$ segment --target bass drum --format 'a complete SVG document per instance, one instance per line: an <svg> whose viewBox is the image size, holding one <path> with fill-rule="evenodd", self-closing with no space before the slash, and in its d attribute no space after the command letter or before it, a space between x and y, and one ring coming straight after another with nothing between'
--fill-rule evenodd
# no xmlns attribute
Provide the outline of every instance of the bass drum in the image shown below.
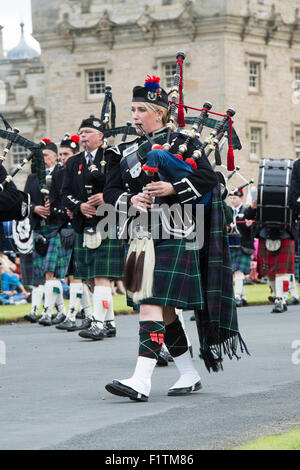
<svg viewBox="0 0 300 470"><path fill-rule="evenodd" d="M30 220L28 217L19 221L14 220L5 222L3 222L3 226L5 235L5 240L0 242L0 252L13 251L20 254L30 254L33 250L33 233L30 222Z"/></svg>
<svg viewBox="0 0 300 470"><path fill-rule="evenodd" d="M257 204L257 219L260 225L263 226L291 229L292 219L292 212L288 205L288 196L292 170L293 166L293 161L289 159L261 159L259 167L258 195Z"/></svg>

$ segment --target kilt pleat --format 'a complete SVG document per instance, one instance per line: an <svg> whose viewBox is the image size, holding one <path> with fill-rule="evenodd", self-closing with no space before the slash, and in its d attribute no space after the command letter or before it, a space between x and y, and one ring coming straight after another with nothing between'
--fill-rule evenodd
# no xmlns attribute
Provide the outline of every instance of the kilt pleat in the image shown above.
<svg viewBox="0 0 300 470"><path fill-rule="evenodd" d="M281 240L281 246L279 251L275 253L269 251L266 247L266 242L263 238L259 240L258 255L257 269L260 276L264 276L266 275L271 276L275 275L279 273L294 273L295 267L295 243L293 239L288 238Z"/></svg>
<svg viewBox="0 0 300 470"><path fill-rule="evenodd" d="M83 234L75 233L75 241L74 254L76 270L74 277L78 279L86 280L94 278L108 278L112 280L122 279L124 272L124 241L113 238L107 238L103 240L98 248L94 249L90 249L82 246L83 242Z"/></svg>
<svg viewBox="0 0 300 470"><path fill-rule="evenodd" d="M240 247L236 248L231 247L230 250L232 262L232 270L233 272L240 271L247 275L248 273L249 275L250 271L251 256L243 253L241 248Z"/></svg>
<svg viewBox="0 0 300 470"><path fill-rule="evenodd" d="M26 255L20 254L20 261L21 277L21 281L22 283L25 287L35 285L34 278L33 258L33 254L31 253Z"/></svg>
<svg viewBox="0 0 300 470"><path fill-rule="evenodd" d="M61 243L60 235L58 233L53 237L49 238L49 244L46 256L44 257L40 256L35 250L33 254L34 286L44 282L44 274L49 271L54 273L54 276L58 279L64 278L67 272L72 252L72 249L65 250ZM58 228L55 226L44 226L33 233L34 241L38 234L46 236Z"/></svg>
<svg viewBox="0 0 300 470"><path fill-rule="evenodd" d="M151 298L142 300L140 304L148 304L164 306L173 306L180 309L203 309L204 303L200 269L199 250L186 250L186 239L171 239L169 240L154 240L155 258L153 293Z"/></svg>

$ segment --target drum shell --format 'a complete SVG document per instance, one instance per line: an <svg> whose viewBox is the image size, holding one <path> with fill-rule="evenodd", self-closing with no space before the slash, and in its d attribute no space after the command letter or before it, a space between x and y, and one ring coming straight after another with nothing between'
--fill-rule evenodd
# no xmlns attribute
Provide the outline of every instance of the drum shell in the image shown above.
<svg viewBox="0 0 300 470"><path fill-rule="evenodd" d="M288 205L288 196L291 177L293 164L293 160L277 159L262 159L260 162L258 188L257 213L257 220L261 226L266 226L291 229L292 219L292 212Z"/></svg>

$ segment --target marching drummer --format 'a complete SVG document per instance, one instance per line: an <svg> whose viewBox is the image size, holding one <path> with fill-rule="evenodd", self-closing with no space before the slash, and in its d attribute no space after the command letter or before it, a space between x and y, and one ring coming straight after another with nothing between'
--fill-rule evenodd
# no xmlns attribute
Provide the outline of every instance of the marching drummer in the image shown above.
<svg viewBox="0 0 300 470"><path fill-rule="evenodd" d="M243 202L244 195L243 193L243 189L236 189L230 193L230 201L233 213L233 221L229 235L231 256L232 258L232 266L235 288L235 295L236 305L239 307L244 306L248 306L244 284L246 275L249 275L250 271L251 256L254 252L254 239L251 227L254 222L245 218Z"/></svg>

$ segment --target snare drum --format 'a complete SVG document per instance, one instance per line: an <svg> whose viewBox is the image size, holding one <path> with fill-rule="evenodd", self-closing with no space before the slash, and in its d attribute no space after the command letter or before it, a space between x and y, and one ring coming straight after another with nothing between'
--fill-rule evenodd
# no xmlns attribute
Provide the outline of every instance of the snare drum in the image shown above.
<svg viewBox="0 0 300 470"><path fill-rule="evenodd" d="M282 227L290 229L292 222L292 212L288 204L288 196L293 164L293 160L277 159L261 159L259 169L258 195L257 206L257 219L261 226L265 226Z"/></svg>
<svg viewBox="0 0 300 470"><path fill-rule="evenodd" d="M30 220L28 217L19 221L14 220L5 222L3 222L3 226L5 235L5 240L0 241L0 252L9 251L13 251L20 254L30 254L33 250L33 233L30 222Z"/></svg>

